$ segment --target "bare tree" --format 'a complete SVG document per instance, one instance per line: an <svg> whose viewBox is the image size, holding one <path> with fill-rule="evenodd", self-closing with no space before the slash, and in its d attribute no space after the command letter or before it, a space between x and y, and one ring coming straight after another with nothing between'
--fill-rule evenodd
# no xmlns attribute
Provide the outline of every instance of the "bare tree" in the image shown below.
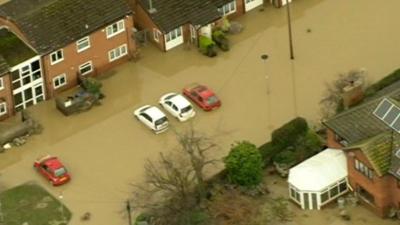
<svg viewBox="0 0 400 225"><path fill-rule="evenodd" d="M326 84L327 89L325 95L320 102L322 118L325 119L329 118L336 114L341 104L342 100L343 89L347 86L350 85L359 80L364 80L366 75L366 69L358 69L356 70L351 70L348 72L339 74L336 80L331 83Z"/></svg>
<svg viewBox="0 0 400 225"><path fill-rule="evenodd" d="M135 208L139 208L148 213L154 218L153 224L157 224L161 225L168 224L172 224L177 225L182 224L187 225L187 218L205 197L205 175L204 170L206 166L217 161L209 158L207 152L218 147L210 138L196 131L192 127L188 130L181 133L177 133L178 148L172 150L166 153L160 153L158 160L146 160L144 168L144 181L139 184L134 184L134 191L133 202Z"/></svg>

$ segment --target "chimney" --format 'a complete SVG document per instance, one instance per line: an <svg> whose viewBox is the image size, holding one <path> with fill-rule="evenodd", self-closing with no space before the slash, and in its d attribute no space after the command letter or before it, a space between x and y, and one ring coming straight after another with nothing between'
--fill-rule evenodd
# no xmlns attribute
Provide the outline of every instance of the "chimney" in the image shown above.
<svg viewBox="0 0 400 225"><path fill-rule="evenodd" d="M153 8L153 4L152 0L148 0L149 6L149 10L148 10L150 14L152 14L156 12L157 11L156 8Z"/></svg>
<svg viewBox="0 0 400 225"><path fill-rule="evenodd" d="M359 80L353 80L349 81L349 84L342 89L342 93L343 105L346 109L358 103L362 100L364 96L363 89L363 80L361 79L357 79Z"/></svg>

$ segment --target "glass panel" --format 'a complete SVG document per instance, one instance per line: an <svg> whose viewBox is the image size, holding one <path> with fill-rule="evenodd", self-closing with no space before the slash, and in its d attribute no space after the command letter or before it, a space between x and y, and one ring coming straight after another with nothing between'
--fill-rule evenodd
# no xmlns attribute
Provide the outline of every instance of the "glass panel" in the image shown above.
<svg viewBox="0 0 400 225"><path fill-rule="evenodd" d="M18 79L17 81L12 83L13 89L14 90L20 87L21 87L20 81Z"/></svg>
<svg viewBox="0 0 400 225"><path fill-rule="evenodd" d="M326 202L329 198L328 193L328 191L325 192L320 195L321 200L321 204L322 203Z"/></svg>
<svg viewBox="0 0 400 225"><path fill-rule="evenodd" d="M37 96L43 94L43 91L42 86L37 86L39 87L35 87L35 95Z"/></svg>
<svg viewBox="0 0 400 225"><path fill-rule="evenodd" d="M340 183L339 188L339 192L341 193L347 190L347 182L342 182L344 183Z"/></svg>
<svg viewBox="0 0 400 225"><path fill-rule="evenodd" d="M336 186L334 187L329 190L330 196L330 198L332 198L336 196L336 194L337 196L339 192L338 191L338 187Z"/></svg>
<svg viewBox="0 0 400 225"><path fill-rule="evenodd" d="M18 105L20 106L16 106L15 109L17 112L20 111L22 111L24 109L23 105Z"/></svg>
<svg viewBox="0 0 400 225"><path fill-rule="evenodd" d="M29 84L31 81L31 77L29 76L25 77L23 79L23 85Z"/></svg>
<svg viewBox="0 0 400 225"><path fill-rule="evenodd" d="M33 95L32 90L33 89L29 88L25 90L24 93L24 97L25 101L27 101L33 98Z"/></svg>
<svg viewBox="0 0 400 225"><path fill-rule="evenodd" d="M39 61L33 61L35 62L31 63L31 70L34 71L39 70L40 69L40 65Z"/></svg>
<svg viewBox="0 0 400 225"><path fill-rule="evenodd" d="M35 80L41 78L41 71L39 70L37 71L32 74L33 80Z"/></svg>
<svg viewBox="0 0 400 225"><path fill-rule="evenodd" d="M12 79L13 81L19 79L20 78L19 71L20 70L16 70L12 72Z"/></svg>
<svg viewBox="0 0 400 225"><path fill-rule="evenodd" d="M22 93L21 92L14 95L14 101L15 105L18 105L22 103Z"/></svg>
<svg viewBox="0 0 400 225"><path fill-rule="evenodd" d="M40 96L36 98L36 102L40 102L44 100L44 98L42 94L41 96Z"/></svg>
<svg viewBox="0 0 400 225"><path fill-rule="evenodd" d="M33 105L34 104L33 100L29 101L25 103L26 106L24 107L28 107Z"/></svg>

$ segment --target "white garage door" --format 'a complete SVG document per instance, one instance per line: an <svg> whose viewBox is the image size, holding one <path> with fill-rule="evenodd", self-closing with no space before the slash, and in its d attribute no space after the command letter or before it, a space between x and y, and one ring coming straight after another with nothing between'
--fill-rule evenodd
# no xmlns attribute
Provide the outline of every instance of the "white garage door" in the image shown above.
<svg viewBox="0 0 400 225"><path fill-rule="evenodd" d="M263 4L263 0L245 0L245 10L246 12L254 8Z"/></svg>
<svg viewBox="0 0 400 225"><path fill-rule="evenodd" d="M165 45L166 51L183 43L184 42L182 32L182 26L171 31L165 35Z"/></svg>

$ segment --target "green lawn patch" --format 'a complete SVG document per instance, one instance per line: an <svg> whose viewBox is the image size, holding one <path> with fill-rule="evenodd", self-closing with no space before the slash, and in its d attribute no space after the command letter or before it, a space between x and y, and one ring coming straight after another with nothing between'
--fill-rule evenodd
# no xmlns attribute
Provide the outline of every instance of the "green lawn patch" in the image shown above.
<svg viewBox="0 0 400 225"><path fill-rule="evenodd" d="M71 212L57 199L40 186L32 183L27 183L10 189L0 193L1 208L3 213L3 222L0 216L0 225L20 225L24 224L35 225L67 225L71 217Z"/></svg>

